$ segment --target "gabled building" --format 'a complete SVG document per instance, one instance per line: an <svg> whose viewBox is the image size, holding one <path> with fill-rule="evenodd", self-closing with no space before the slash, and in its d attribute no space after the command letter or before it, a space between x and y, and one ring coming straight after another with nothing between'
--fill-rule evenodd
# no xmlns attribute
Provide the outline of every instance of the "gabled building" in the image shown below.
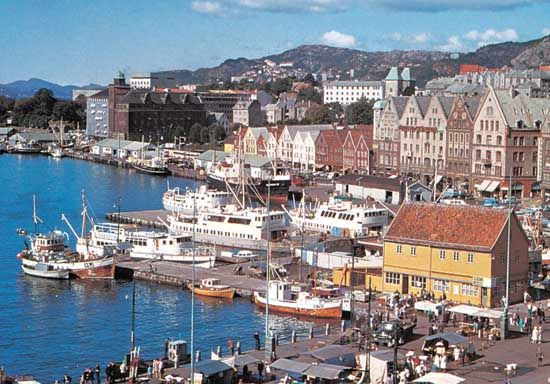
<svg viewBox="0 0 550 384"><path fill-rule="evenodd" d="M363 174L371 174L371 157L372 139L369 140L369 136L372 137L372 126L361 126L361 128L349 129L344 140L343 147L343 172Z"/></svg>
<svg viewBox="0 0 550 384"><path fill-rule="evenodd" d="M233 123L238 124L249 127L259 126L263 124L263 117L260 102L256 100L252 100L250 101L238 101L233 108Z"/></svg>
<svg viewBox="0 0 550 384"><path fill-rule="evenodd" d="M508 210L499 210L474 206L458 206L424 203L404 203L393 220L384 237L384 261L382 290L386 292L399 292L403 294L419 294L423 291L433 292L437 298L445 294L447 299L459 303L496 307L501 306L501 300L505 293L506 266L508 239L508 225L511 225L510 258L510 301L514 303L522 300L524 291L528 288L529 242L515 213L509 214Z"/></svg>
<svg viewBox="0 0 550 384"><path fill-rule="evenodd" d="M292 163L296 157L294 155L294 142L298 133L299 132L316 131L320 131L324 130L333 129L333 126L329 124L322 124L318 125L285 125L278 139L279 144L278 145L278 156L280 160L285 162Z"/></svg>
<svg viewBox="0 0 550 384"><path fill-rule="evenodd" d="M343 168L343 144L347 133L347 129L330 129L326 130L320 131L315 144L315 152L316 168L334 171L341 171Z"/></svg>

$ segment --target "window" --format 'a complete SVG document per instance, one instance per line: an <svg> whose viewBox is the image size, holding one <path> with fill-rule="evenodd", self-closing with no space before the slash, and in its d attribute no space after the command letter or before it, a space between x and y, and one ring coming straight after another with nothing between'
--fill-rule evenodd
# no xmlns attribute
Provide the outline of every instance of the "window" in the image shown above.
<svg viewBox="0 0 550 384"><path fill-rule="evenodd" d="M462 284L461 288L461 292L463 296L471 296L475 297L478 296L478 287L475 286L470 284Z"/></svg>
<svg viewBox="0 0 550 384"><path fill-rule="evenodd" d="M446 255L445 254L445 250L440 250L439 253L439 258L442 260L444 260Z"/></svg>
<svg viewBox="0 0 550 384"><path fill-rule="evenodd" d="M416 256L416 248L415 246L411 246L410 248L410 252L411 256Z"/></svg>
<svg viewBox="0 0 550 384"><path fill-rule="evenodd" d="M385 283L388 284L392 284L396 285L400 284L400 274L396 273L388 272L386 272L385 277Z"/></svg>
<svg viewBox="0 0 550 384"><path fill-rule="evenodd" d="M496 140L497 144L498 145L502 145L502 136L497 136Z"/></svg>
<svg viewBox="0 0 550 384"><path fill-rule="evenodd" d="M472 253L468 253L467 256L467 262L469 263L473 263L474 261L474 254Z"/></svg>
<svg viewBox="0 0 550 384"><path fill-rule="evenodd" d="M397 254L401 254L402 252L402 247L401 245L397 245L396 248L396 252Z"/></svg>
<svg viewBox="0 0 550 384"><path fill-rule="evenodd" d="M439 280L437 279L433 281L433 287L434 291L445 292L449 292L450 290L450 282L446 280Z"/></svg>
<svg viewBox="0 0 550 384"><path fill-rule="evenodd" d="M455 261L459 261L459 253L458 251L454 251L453 254L453 260Z"/></svg>
<svg viewBox="0 0 550 384"><path fill-rule="evenodd" d="M501 161L501 153L502 152L498 151L496 153L496 161L499 162Z"/></svg>
<svg viewBox="0 0 550 384"><path fill-rule="evenodd" d="M424 289L426 289L427 285L426 281L426 277L416 276L412 276L411 279L411 286L415 288Z"/></svg>
<svg viewBox="0 0 550 384"><path fill-rule="evenodd" d="M481 144L482 140L482 137L479 133L476 137L476 140L477 144Z"/></svg>

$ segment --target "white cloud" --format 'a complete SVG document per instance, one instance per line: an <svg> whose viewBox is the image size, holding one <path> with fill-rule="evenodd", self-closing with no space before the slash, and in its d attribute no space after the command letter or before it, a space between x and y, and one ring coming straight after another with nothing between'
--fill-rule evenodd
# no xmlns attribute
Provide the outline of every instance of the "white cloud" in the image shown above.
<svg viewBox="0 0 550 384"><path fill-rule="evenodd" d="M464 35L464 38L468 40L477 42L479 46L483 46L496 43L510 41L517 41L519 38L517 31L514 29L509 28L501 31L498 31L494 29L488 29L484 31L471 30Z"/></svg>
<svg viewBox="0 0 550 384"><path fill-rule="evenodd" d="M448 38L446 43L438 47L438 49L439 49L446 52L459 52L464 51L465 48L460 37L456 35L453 35Z"/></svg>
<svg viewBox="0 0 550 384"><path fill-rule="evenodd" d="M341 47L352 47L356 45L356 40L354 36L333 30L323 34L321 40L326 44Z"/></svg>
<svg viewBox="0 0 550 384"><path fill-rule="evenodd" d="M218 14L222 13L222 7L220 3L211 1L193 1L191 4L191 8L195 11L200 13L213 14Z"/></svg>
<svg viewBox="0 0 550 384"><path fill-rule="evenodd" d="M550 35L550 28L543 28L542 33L545 36Z"/></svg>
<svg viewBox="0 0 550 384"><path fill-rule="evenodd" d="M430 34L426 33L422 33L410 35L404 35L398 32L395 32L389 36L390 39L396 41L406 43L418 44L422 44L428 42L431 38Z"/></svg>

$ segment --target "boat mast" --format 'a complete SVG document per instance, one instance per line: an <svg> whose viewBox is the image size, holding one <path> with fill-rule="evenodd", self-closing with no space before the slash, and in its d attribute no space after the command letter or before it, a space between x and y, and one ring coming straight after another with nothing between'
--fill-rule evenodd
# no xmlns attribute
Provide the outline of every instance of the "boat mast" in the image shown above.
<svg viewBox="0 0 550 384"><path fill-rule="evenodd" d="M36 197L37 196L33 195L33 220L35 227L35 233L38 233L39 224L43 222L37 214L36 207Z"/></svg>
<svg viewBox="0 0 550 384"><path fill-rule="evenodd" d="M267 234L266 238L267 242L266 247L266 259L267 263L266 268L266 294L265 317L265 336L264 334L265 342L265 356L268 361L270 361L271 355L270 350L271 352L272 345L270 349L271 338L269 336L269 294L270 272L271 248L270 243L271 237L270 224L271 220L270 209L270 199L271 177L267 185L268 189L267 204L267 221L266 226Z"/></svg>
<svg viewBox="0 0 550 384"><path fill-rule="evenodd" d="M131 353L134 349L135 343L135 306L136 290L135 279L133 280L132 297L131 318L131 324L130 345L130 349Z"/></svg>
<svg viewBox="0 0 550 384"><path fill-rule="evenodd" d="M194 384L194 364L195 360L194 341L194 318L195 296L195 266L196 244L196 197L193 201L193 214L192 237L192 271L191 294L191 320L190 353L191 357L190 368L190 372L189 383ZM197 187L195 182L195 184L195 190Z"/></svg>
<svg viewBox="0 0 550 384"><path fill-rule="evenodd" d="M85 193L83 189L82 192L82 213L81 211L82 219L81 234L81 238L84 238L86 233L86 226L87 210L85 200Z"/></svg>

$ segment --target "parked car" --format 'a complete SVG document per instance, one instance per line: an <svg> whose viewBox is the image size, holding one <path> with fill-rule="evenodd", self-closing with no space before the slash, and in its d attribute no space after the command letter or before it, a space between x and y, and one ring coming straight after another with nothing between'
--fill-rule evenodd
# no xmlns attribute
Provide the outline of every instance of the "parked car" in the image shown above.
<svg viewBox="0 0 550 384"><path fill-rule="evenodd" d="M483 206L486 207L490 207L495 208L499 206L500 204L499 200L495 198L485 198L483 201Z"/></svg>
<svg viewBox="0 0 550 384"><path fill-rule="evenodd" d="M389 347L393 347L395 342L395 333L397 327L398 335L398 344L401 345L406 343L412 337L415 324L409 323L404 323L399 320L394 320L382 323L374 333L374 339L377 344L385 345Z"/></svg>

